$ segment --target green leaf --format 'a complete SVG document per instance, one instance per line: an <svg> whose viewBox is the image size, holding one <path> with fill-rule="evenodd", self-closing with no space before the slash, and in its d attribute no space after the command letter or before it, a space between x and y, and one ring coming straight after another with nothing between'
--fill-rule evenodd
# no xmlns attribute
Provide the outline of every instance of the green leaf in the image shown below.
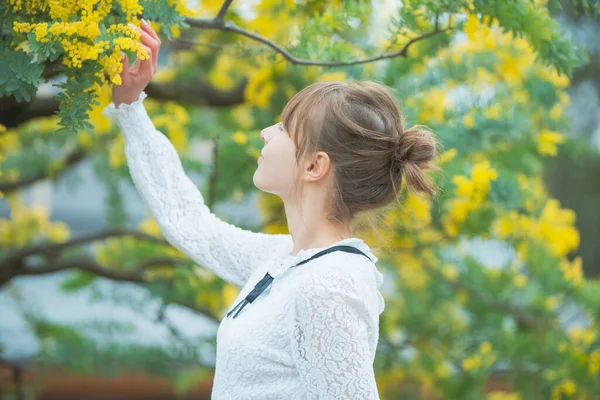
<svg viewBox="0 0 600 400"><path fill-rule="evenodd" d="M65 292L74 292L86 287L92 284L97 278L92 274L80 271L74 271L71 275L60 284L60 289Z"/></svg>

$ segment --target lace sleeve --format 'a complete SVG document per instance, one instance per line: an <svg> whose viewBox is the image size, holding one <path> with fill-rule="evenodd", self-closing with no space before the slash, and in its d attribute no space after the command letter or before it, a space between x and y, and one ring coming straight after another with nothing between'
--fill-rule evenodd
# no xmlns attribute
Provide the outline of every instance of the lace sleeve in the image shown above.
<svg viewBox="0 0 600 400"><path fill-rule="evenodd" d="M365 296L353 281L339 274L325 279L312 279L296 297L293 317L294 321L292 347L292 352L297 370L302 380L309 399L333 399L374 400L379 399L374 372L373 365L378 333L378 320L372 317L364 300Z"/></svg>
<svg viewBox="0 0 600 400"><path fill-rule="evenodd" d="M157 222L166 239L175 247L203 266L211 270L223 279L239 287L243 286L249 278L254 267L266 259L291 250L291 238L287 235L274 235L251 232L222 221L212 213L205 204L201 193L185 173L177 153L170 141L160 132L156 130L142 103L147 94L142 93L136 102L129 104L121 104L118 109L111 103L104 111L104 115L114 117L125 137L125 154L134 185Z"/></svg>

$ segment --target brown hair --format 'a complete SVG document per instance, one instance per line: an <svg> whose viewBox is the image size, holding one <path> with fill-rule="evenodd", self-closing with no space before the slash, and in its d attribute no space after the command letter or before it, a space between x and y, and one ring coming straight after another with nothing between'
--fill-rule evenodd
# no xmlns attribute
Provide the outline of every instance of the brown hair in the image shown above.
<svg viewBox="0 0 600 400"><path fill-rule="evenodd" d="M422 126L404 127L404 119L396 102L385 86L371 81L362 81L353 83L333 82L319 82L311 85L296 94L285 106L281 119L284 129L289 133L297 148L297 165L307 156L321 150L329 155L334 173L334 196L330 218L342 221L351 220L359 212L382 207L397 199L402 187L403 176L410 191L433 197L437 189L423 170L430 169L440 169L431 162L436 154L438 143L431 131Z"/></svg>

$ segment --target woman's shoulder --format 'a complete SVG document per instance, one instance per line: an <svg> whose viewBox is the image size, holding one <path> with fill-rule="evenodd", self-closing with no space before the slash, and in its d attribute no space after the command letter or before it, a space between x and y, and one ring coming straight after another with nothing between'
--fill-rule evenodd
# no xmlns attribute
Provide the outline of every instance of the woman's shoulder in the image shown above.
<svg viewBox="0 0 600 400"><path fill-rule="evenodd" d="M323 287L330 290L342 290L358 292L377 289L381 285L377 278L380 274L375 265L370 259L359 254L355 254L342 252L333 252L299 267L304 269L297 276L299 290L304 291L316 290Z"/></svg>

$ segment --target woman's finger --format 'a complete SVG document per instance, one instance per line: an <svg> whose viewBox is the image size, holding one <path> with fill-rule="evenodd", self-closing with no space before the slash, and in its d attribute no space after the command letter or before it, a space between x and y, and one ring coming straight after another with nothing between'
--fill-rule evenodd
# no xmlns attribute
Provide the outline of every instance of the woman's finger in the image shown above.
<svg viewBox="0 0 600 400"><path fill-rule="evenodd" d="M144 30L139 30L141 36L141 40L144 46L146 46L152 50L147 53L151 56L152 62L152 66L155 73L157 69L157 63L158 55L160 44L157 40Z"/></svg>
<svg viewBox="0 0 600 400"><path fill-rule="evenodd" d="M151 79L154 73L154 70L152 58L152 51L149 47L144 45L144 49L145 49L149 56L150 57L144 60L140 60L139 69L140 74L149 80Z"/></svg>
<svg viewBox="0 0 600 400"><path fill-rule="evenodd" d="M146 21L142 19L142 21L140 25L142 28L144 30L154 38L159 44L160 46L161 42L161 41L157 34L152 28L150 24Z"/></svg>
<svg viewBox="0 0 600 400"><path fill-rule="evenodd" d="M121 62L123 67L122 68L121 76L122 82L123 83L128 79L130 71L129 70L129 60L127 55L125 52L121 52Z"/></svg>
<svg viewBox="0 0 600 400"><path fill-rule="evenodd" d="M146 20L142 19L140 26L147 33L158 43L158 47L153 55L153 60L154 72L156 73L158 68L157 64L158 60L158 54L160 50L161 41L157 34L152 28L151 26Z"/></svg>

